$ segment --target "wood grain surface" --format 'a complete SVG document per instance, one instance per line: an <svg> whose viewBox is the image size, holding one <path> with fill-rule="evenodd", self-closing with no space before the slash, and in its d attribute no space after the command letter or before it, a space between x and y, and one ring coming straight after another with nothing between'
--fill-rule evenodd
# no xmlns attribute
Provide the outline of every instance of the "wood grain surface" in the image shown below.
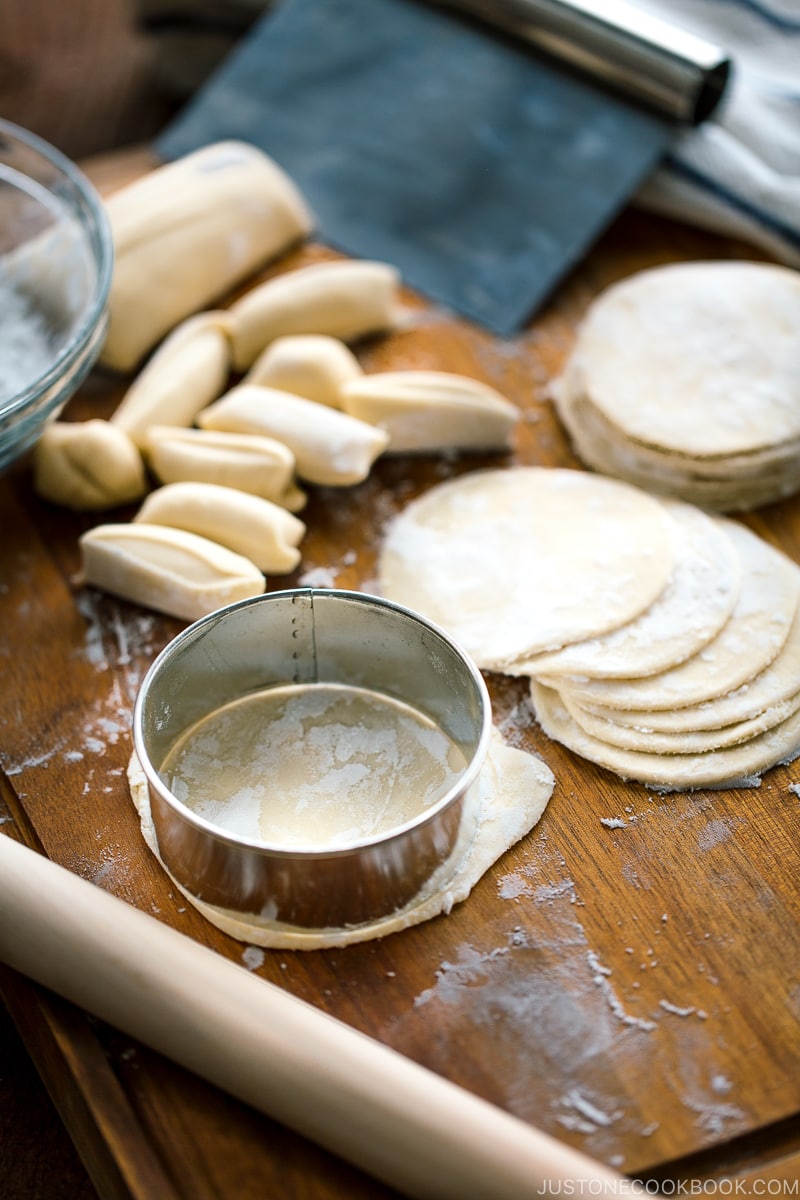
<svg viewBox="0 0 800 1200"><path fill-rule="evenodd" d="M630 1175L663 1180L796 1179L800 1168L800 918L798 765L768 771L759 788L660 795L604 771L550 742L534 721L522 681L488 675L496 722L513 743L538 753L556 773L556 789L540 826L490 870L467 901L445 917L374 943L315 953L254 952L213 929L175 893L142 842L125 783L132 704L149 662L183 624L77 585L78 535L101 518L47 506L33 492L29 463L23 461L0 480L0 627L3 832L28 842L62 865L506 1110ZM8 971L2 973L2 991L103 1197L237 1200L387 1196L385 1188L163 1059ZM311 489L302 564L293 576L270 579L273 589L311 581L370 591L381 535L394 514L431 484L478 467L518 463L577 466L547 395L587 303L601 287L642 267L668 261L755 255L747 248L635 212L627 212L523 336L501 342L408 294L411 319L403 329L357 347L366 370L433 368L465 373L494 385L524 411L512 455L379 461L366 483L351 489ZM743 519L800 562L800 498ZM125 384L96 371L67 410L68 420L110 414ZM109 191L147 166L145 154L92 162L88 168L101 190ZM312 243L273 266L266 275L331 255ZM134 508L109 514L127 520Z"/></svg>

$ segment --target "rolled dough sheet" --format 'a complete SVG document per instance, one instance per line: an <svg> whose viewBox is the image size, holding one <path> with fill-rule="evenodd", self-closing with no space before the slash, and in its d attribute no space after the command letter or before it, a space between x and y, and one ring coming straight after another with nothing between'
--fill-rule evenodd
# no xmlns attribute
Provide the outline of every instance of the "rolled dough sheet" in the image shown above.
<svg viewBox="0 0 800 1200"><path fill-rule="evenodd" d="M754 718L773 707L793 702L800 694L800 610L792 623L788 639L776 658L756 677L726 695L684 708L663 711L647 710L622 710L592 706L589 710L598 716L621 725L636 726L657 732L671 732L698 731L720 728Z"/></svg>
<svg viewBox="0 0 800 1200"><path fill-rule="evenodd" d="M719 632L729 617L739 593L741 571L739 555L723 524L693 506L674 501L662 501L681 534L674 572L662 593L647 610L628 624L602 637L572 644L557 651L534 656L508 667L512 674L584 675L596 678L644 676L671 668L697 652Z"/></svg>
<svg viewBox="0 0 800 1200"><path fill-rule="evenodd" d="M675 524L660 501L626 484L575 470L518 467L504 470L472 472L434 488L408 506L392 523L383 542L378 565L378 590L385 596L424 614L457 638L482 668L501 670L522 657L604 634L636 618L661 594L674 568L679 539Z"/></svg>
<svg viewBox="0 0 800 1200"><path fill-rule="evenodd" d="M701 730L689 729L682 731L656 731L644 725L638 726L616 722L583 708L563 693L561 699L570 715L584 732L610 745L639 752L665 755L699 753L740 744L786 720L800 709L800 692L793 697L775 704L754 717L719 727Z"/></svg>
<svg viewBox="0 0 800 1200"><path fill-rule="evenodd" d="M173 884L202 915L221 930L240 941L269 948L293 950L311 950L344 946L385 936L449 912L454 905L463 901L484 873L508 849L529 832L541 818L556 783L551 770L537 757L508 745L495 728L476 794L475 821L466 823L470 835L409 905L381 920L355 927L309 931L268 921L255 914L251 918L198 900L170 875ZM128 778L132 799L140 818L143 837L153 854L160 860L151 814L147 781L135 752L128 765Z"/></svg>
<svg viewBox="0 0 800 1200"><path fill-rule="evenodd" d="M694 458L721 457L769 448L800 437L800 359L797 352L797 331L800 326L800 275L794 270L771 264L726 261L672 264L637 273L603 292L589 308L578 334L574 354L582 373L586 395L607 420L632 439Z"/></svg>
<svg viewBox="0 0 800 1200"><path fill-rule="evenodd" d="M767 451L721 459L694 459L644 446L612 429L601 413L583 395L568 399L563 388L558 388L556 403L559 415L580 458L593 469L662 495L678 497L713 511L744 511L792 494L800 485L800 443L797 439Z"/></svg>
<svg viewBox="0 0 800 1200"><path fill-rule="evenodd" d="M622 462L627 457L641 467L667 478L726 484L739 479L745 482L763 479L768 470L796 470L800 446L800 437L785 439L769 447L712 457L698 457L635 439L611 422L593 402L587 393L583 367L575 354L569 361L561 377L552 384L552 394L558 410L571 432L583 430L590 439L599 441L604 447L620 453Z"/></svg>
<svg viewBox="0 0 800 1200"><path fill-rule="evenodd" d="M581 756L616 773L624 779L639 781L665 791L691 790L703 787L734 787L753 786L757 775L778 763L792 759L800 750L800 711L774 728L741 745L699 753L663 755L624 749L607 744L581 729L569 713L557 692L532 680L531 695L538 720L546 734Z"/></svg>
<svg viewBox="0 0 800 1200"><path fill-rule="evenodd" d="M724 527L734 542L742 562L742 580L739 596L729 619L715 638L685 662L663 673L641 678L603 680L572 677L552 681L583 705L597 705L605 708L647 710L669 710L692 706L725 695L753 679L773 661L787 641L800 597L800 569L786 556L737 521L725 520ZM540 679L547 684L549 678L542 672Z"/></svg>

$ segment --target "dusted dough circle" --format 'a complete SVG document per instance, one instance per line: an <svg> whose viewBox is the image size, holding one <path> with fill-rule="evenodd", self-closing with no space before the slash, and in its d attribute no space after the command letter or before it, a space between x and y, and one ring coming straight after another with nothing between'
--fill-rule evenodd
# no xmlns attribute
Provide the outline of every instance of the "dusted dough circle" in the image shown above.
<svg viewBox="0 0 800 1200"><path fill-rule="evenodd" d="M688 729L680 731L661 731L642 726L615 722L613 718L602 716L581 706L562 693L561 698L568 713L584 732L610 745L639 752L666 755L684 755L738 745L783 722L800 709L800 693L772 706L753 717L720 727L705 729Z"/></svg>
<svg viewBox="0 0 800 1200"><path fill-rule="evenodd" d="M577 471L522 467L468 474L436 487L411 504L390 526L378 562L379 590L385 597L418 611L450 632L484 669L501 669L524 656L603 634L636 618L660 595L672 572L678 539L675 524L659 501L626 484Z"/></svg>
<svg viewBox="0 0 800 1200"><path fill-rule="evenodd" d="M554 788L555 778L541 758L508 745L495 727L473 797L474 821L465 822L465 833L447 862L429 879L419 894L406 906L388 916L357 926L311 930L277 923L260 914L243 914L203 902L169 875L176 888L210 922L234 938L264 947L303 950L343 946L379 938L447 913L468 896L473 887L498 858L533 828L544 812ZM128 780L132 800L139 816L143 838L162 866L150 806L148 782L135 751L128 764Z"/></svg>
<svg viewBox="0 0 800 1200"><path fill-rule="evenodd" d="M800 746L800 710L773 728L739 745L704 752L668 755L642 752L610 745L584 731L570 715L557 692L533 680L531 684L531 695L538 720L548 736L585 758L613 771L626 780L636 780L666 790L689 790L701 787L742 786L749 785L749 778L793 756Z"/></svg>
<svg viewBox="0 0 800 1200"><path fill-rule="evenodd" d="M579 331L574 356L587 398L620 432L637 441L692 458L719 457L770 448L800 436L800 357L797 338L800 327L800 274L777 265L741 262L697 262L674 264L637 273L603 292L592 304Z"/></svg>
<svg viewBox="0 0 800 1200"><path fill-rule="evenodd" d="M662 593L647 610L629 623L602 637L572 644L556 651L535 656L512 666L514 674L581 675L597 678L625 678L633 675L645 676L666 670L690 657L718 634L730 615L739 593L741 570L739 556L722 523L692 506L674 501L662 501L682 534L680 550L673 573Z"/></svg>
<svg viewBox="0 0 800 1200"><path fill-rule="evenodd" d="M622 679L588 679L566 678L557 684L583 705L595 705L607 708L646 710L669 710L692 706L725 695L753 679L773 661L787 641L800 596L800 569L789 559L738 522L726 521L724 527L734 543L742 561L742 580L739 596L729 619L717 636L694 656L670 670L649 677Z"/></svg>
<svg viewBox="0 0 800 1200"><path fill-rule="evenodd" d="M800 444L797 439L763 451L715 459L693 459L637 443L612 426L590 401L580 394L570 395L570 384L564 380L556 398L558 411L580 458L595 470L665 496L676 496L709 510L726 511L749 510L792 494L800 487Z"/></svg>
<svg viewBox="0 0 800 1200"><path fill-rule="evenodd" d="M786 642L776 658L759 674L727 694L687 707L661 711L649 710L622 710L594 705L583 705L584 710L621 725L643 728L654 733L678 733L722 728L756 718L771 709L790 704L794 698L800 697L800 612L795 617Z"/></svg>

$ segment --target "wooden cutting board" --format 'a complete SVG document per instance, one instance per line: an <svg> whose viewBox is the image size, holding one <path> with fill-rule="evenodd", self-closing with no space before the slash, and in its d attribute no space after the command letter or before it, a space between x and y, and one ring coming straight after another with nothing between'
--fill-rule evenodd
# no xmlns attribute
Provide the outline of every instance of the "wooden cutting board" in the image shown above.
<svg viewBox="0 0 800 1200"><path fill-rule="evenodd" d="M798 764L769 771L757 789L660 795L621 780L550 742L534 722L522 681L489 675L495 720L513 743L538 753L556 774L556 789L541 824L489 872L466 902L448 916L375 943L314 953L269 952L243 946L208 925L174 892L141 840L125 781L132 707L144 671L181 623L76 585L78 535L101 519L47 506L34 495L28 462L0 478L1 831L29 843L63 866L532 1124L628 1174L650 1180L796 1180L800 1176L800 809ZM3 994L103 1197L143 1200L283 1200L389 1196L386 1188L8 970L2 971ZM667 261L758 256L746 247L632 211L612 229L528 332L502 343L407 294L413 318L404 329L358 347L364 369L443 369L471 375L495 386L524 410L513 455L385 461L360 487L311 490L302 565L293 576L271 579L270 589L311 582L370 591L381 534L394 514L424 488L470 469L516 463L578 467L548 399L548 385L563 363L580 316L597 290L636 270ZM800 562L800 496L742 519ZM69 407L68 419L110 415L125 385L96 371ZM133 152L86 165L101 191L110 191L148 167L148 155ZM275 272L332 256L313 243L270 269Z"/></svg>

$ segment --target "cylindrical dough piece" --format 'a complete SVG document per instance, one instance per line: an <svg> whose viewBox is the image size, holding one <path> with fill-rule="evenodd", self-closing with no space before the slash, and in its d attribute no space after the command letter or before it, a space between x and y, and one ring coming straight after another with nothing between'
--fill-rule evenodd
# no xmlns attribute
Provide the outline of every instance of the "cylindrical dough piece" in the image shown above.
<svg viewBox="0 0 800 1200"><path fill-rule="evenodd" d="M788 639L800 595L800 569L786 556L737 521L726 521L724 527L736 546L742 562L742 581L739 594L730 617L715 638L689 659L666 671L646 677L621 679L599 679L563 677L557 683L581 703L628 709L668 710L693 705L724 695L752 679L774 660ZM539 677L546 683L552 682L543 674Z"/></svg>
<svg viewBox="0 0 800 1200"><path fill-rule="evenodd" d="M433 488L406 508L388 528L378 563L379 590L387 597L417 610L449 631L474 657L480 667L500 670L526 655L605 633L639 616L660 594L673 570L676 550L676 525L659 501L628 485L578 471L517 466L506 470L472 472Z"/></svg>
<svg viewBox="0 0 800 1200"><path fill-rule="evenodd" d="M182 322L165 340L133 382L111 418L111 423L126 432L140 448L145 447L149 428L154 425L190 426L198 412L219 396L227 384L230 367L230 344L227 327L227 314L221 310L196 315Z"/></svg>
<svg viewBox="0 0 800 1200"><path fill-rule="evenodd" d="M264 573L278 574L292 572L300 561L300 552L297 548L307 529L303 522L275 503L237 488L188 481L165 485L149 495L134 518L136 522L163 525L188 531L210 539L251 560Z"/></svg>
<svg viewBox="0 0 800 1200"><path fill-rule="evenodd" d="M234 364L237 370L246 370L269 343L280 336L292 334L326 334L347 342L391 328L396 322L399 275L396 269L388 264L368 261L335 261L316 264L279 275L252 289L231 306Z"/></svg>
<svg viewBox="0 0 800 1200"><path fill-rule="evenodd" d="M652 675L671 668L696 653L718 634L730 615L740 591L741 560L724 524L693 506L674 501L662 501L680 532L675 568L662 593L648 609L629 623L601 637L572 644L554 652L540 654L511 665L511 673L556 676L578 675L601 679Z"/></svg>
<svg viewBox="0 0 800 1200"><path fill-rule="evenodd" d="M800 360L797 331L800 326L800 273L774 264L722 261L671 264L640 272L610 287L595 299L580 326L574 352L588 400L629 438L695 458L714 458L771 447L800 436Z"/></svg>
<svg viewBox="0 0 800 1200"><path fill-rule="evenodd" d="M472 378L444 371L409 371L365 374L343 385L341 407L350 415L385 429L389 436L388 453L427 452L441 450L508 450L512 431L519 418L519 410L492 387Z"/></svg>
<svg viewBox="0 0 800 1200"><path fill-rule="evenodd" d="M142 457L136 445L124 431L101 419L93 419L83 422L52 422L45 429L35 447L33 455L34 486L39 495L55 503L77 510L98 510L124 504L138 499L144 494L147 485Z"/></svg>
<svg viewBox="0 0 800 1200"><path fill-rule="evenodd" d="M277 338L267 346L242 380L243 384L256 384L292 393L334 408L341 408L341 389L344 384L362 375L362 369L356 357L343 341L327 335L299 334Z"/></svg>
<svg viewBox="0 0 800 1200"><path fill-rule="evenodd" d="M131 370L166 333L191 313L203 310L311 230L311 216L298 190L283 170L257 147L242 142L226 141L213 144L153 171L106 199L115 251L115 264L110 297L110 324L100 361L115 370Z"/></svg>
<svg viewBox="0 0 800 1200"><path fill-rule="evenodd" d="M389 438L385 432L331 408L289 393L255 385L242 385L233 389L197 416L201 429L266 436L276 439L288 446L295 458L298 476L318 485L345 486L360 482L366 478L374 461L384 451Z"/></svg>
<svg viewBox="0 0 800 1200"><path fill-rule="evenodd" d="M270 437L153 425L149 430L146 447L146 457L153 472L163 484L187 481L212 483L236 488L270 500L293 512L299 511L306 502L306 496L294 482L295 457L286 445Z"/></svg>
<svg viewBox="0 0 800 1200"><path fill-rule="evenodd" d="M154 525L130 523L99 525L81 536L82 570L81 581L121 597L179 618L193 621L227 604L263 593L266 582L264 576L252 562L208 539L183 530Z"/></svg>

